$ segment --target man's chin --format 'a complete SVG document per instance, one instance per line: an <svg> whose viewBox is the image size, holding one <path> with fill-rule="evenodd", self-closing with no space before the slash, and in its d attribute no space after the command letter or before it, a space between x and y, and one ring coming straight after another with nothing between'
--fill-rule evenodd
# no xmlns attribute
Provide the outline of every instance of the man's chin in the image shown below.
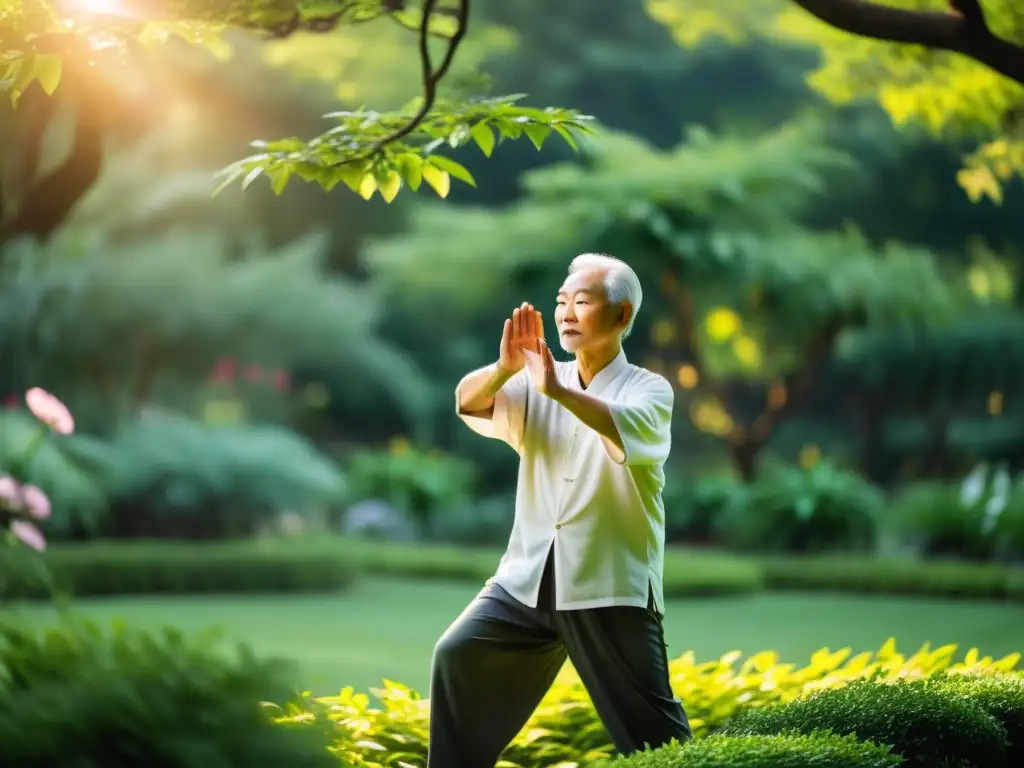
<svg viewBox="0 0 1024 768"><path fill-rule="evenodd" d="M563 335L559 335L559 342L562 349L567 353L572 355L576 354L581 345L580 343L581 339L577 336L573 336L567 337Z"/></svg>

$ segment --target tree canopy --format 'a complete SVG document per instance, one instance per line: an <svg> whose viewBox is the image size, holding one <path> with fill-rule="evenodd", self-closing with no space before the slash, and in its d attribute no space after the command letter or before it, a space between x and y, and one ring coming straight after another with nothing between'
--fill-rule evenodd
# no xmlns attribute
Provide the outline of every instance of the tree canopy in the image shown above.
<svg viewBox="0 0 1024 768"><path fill-rule="evenodd" d="M269 39L283 39L299 33L327 33L340 26L373 22L398 24L416 35L422 92L414 102L392 112L372 109L340 110L326 116L332 127L309 140L292 137L252 143L257 152L224 169L222 186L240 182L245 188L263 175L279 193L294 176L328 189L343 183L367 199L377 192L390 203L404 185L416 191L424 181L441 197L447 196L452 180L475 184L467 169L441 152L474 142L486 156L504 139L526 137L539 148L552 133L574 145L573 135L588 132L588 117L570 109L523 107L521 95L492 98L446 93L442 86L469 29L471 0L408 2L404 0L169 0L157 3L140 0L9 0L0 7L0 84L16 106L27 103L28 113L19 142L30 158L61 104L73 113L75 129L67 159L56 171L40 176L36 163L18 162L14 194L0 195L0 241L20 235L47 237L97 177L101 163L104 116L97 104L100 74L107 62L132 55L133 49L177 37L225 56L225 32L232 28L248 29Z"/></svg>
<svg viewBox="0 0 1024 768"><path fill-rule="evenodd" d="M650 14L670 28L678 41L691 47L712 36L736 44L756 36L819 47L822 53L821 65L809 76L810 85L833 102L844 104L867 97L876 99L898 125L919 124L941 137L979 140L977 150L966 156L957 180L974 202L986 197L998 203L1002 200L1002 184L1024 172L1024 139L1019 120L1024 103L1024 9L1008 0L828 0L645 0Z"/></svg>

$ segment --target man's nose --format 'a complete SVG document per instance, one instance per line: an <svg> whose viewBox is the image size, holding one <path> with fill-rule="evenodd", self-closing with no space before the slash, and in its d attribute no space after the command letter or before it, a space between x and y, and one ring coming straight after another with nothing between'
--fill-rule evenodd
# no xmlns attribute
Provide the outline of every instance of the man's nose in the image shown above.
<svg viewBox="0 0 1024 768"><path fill-rule="evenodd" d="M563 316L563 320L569 320L573 321L576 319L575 314L574 308L571 304L567 305Z"/></svg>

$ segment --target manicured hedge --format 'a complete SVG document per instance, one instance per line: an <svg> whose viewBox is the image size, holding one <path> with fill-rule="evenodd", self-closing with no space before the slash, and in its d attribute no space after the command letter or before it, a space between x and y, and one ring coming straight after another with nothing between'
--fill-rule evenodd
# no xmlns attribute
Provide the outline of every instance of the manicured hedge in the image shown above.
<svg viewBox="0 0 1024 768"><path fill-rule="evenodd" d="M954 561L831 555L811 556L774 557L760 559L766 586L775 590L826 591L873 594L932 596L946 598L985 599L1024 601L1024 567Z"/></svg>
<svg viewBox="0 0 1024 768"><path fill-rule="evenodd" d="M500 550L417 544L413 545L376 542L342 542L348 560L358 567L360 571L369 574L434 579L463 580L481 583L492 576L502 554ZM745 557L699 551L673 551L666 559L664 574L664 590L667 597L712 596L750 593L762 589L761 572L756 563Z"/></svg>
<svg viewBox="0 0 1024 768"><path fill-rule="evenodd" d="M327 536L316 539L288 539L209 543L128 540L55 545L41 558L24 550L0 550L0 598L37 598L50 594L40 577L39 564L45 562L60 588L78 596L124 594L220 592L267 592L332 590L347 587L358 574L453 581L481 584L493 574L502 553L499 549L382 542ZM928 596L950 598L1024 601L1024 569L997 565L866 557L776 557L760 559L702 550L671 548L666 553L664 589L667 598L750 594L764 589Z"/></svg>
<svg viewBox="0 0 1024 768"><path fill-rule="evenodd" d="M890 682L858 681L842 688L822 691L803 699L786 704L741 712L727 730L729 734L745 735L804 734L831 732L891 746L894 752L903 756L906 765L916 768L936 768L950 765L980 768L1007 766L1008 734L1000 722L971 697L957 694L924 680Z"/></svg>
<svg viewBox="0 0 1024 768"><path fill-rule="evenodd" d="M659 749L596 764L598 768L888 768L901 765L902 757L891 753L888 747L860 741L853 737L841 737L829 734L815 734L810 736L799 735L726 737L715 736L685 745L672 745Z"/></svg>
<svg viewBox="0 0 1024 768"><path fill-rule="evenodd" d="M1008 744L1007 753L1007 766L1024 766L1024 676L984 676L953 674L945 674L932 679L935 685L950 694L960 696L973 701L998 720L1006 731Z"/></svg>
<svg viewBox="0 0 1024 768"><path fill-rule="evenodd" d="M205 543L154 541L108 542L54 546L42 556L22 548L0 548L0 599L46 598L55 592L79 597L136 594L180 594L201 593L331 591L348 587L356 575L355 568L332 543L302 542L251 542Z"/></svg>

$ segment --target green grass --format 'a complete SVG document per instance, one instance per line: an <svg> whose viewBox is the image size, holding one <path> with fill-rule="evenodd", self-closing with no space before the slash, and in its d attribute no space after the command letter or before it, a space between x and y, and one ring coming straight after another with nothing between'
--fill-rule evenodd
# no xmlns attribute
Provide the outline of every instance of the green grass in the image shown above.
<svg viewBox="0 0 1024 768"><path fill-rule="evenodd" d="M342 595L308 595L197 597L145 597L75 601L79 612L104 622L119 618L144 629L172 625L190 633L218 625L259 653L291 658L299 664L299 684L323 695L350 684L364 691L386 677L409 684L426 693L432 644L478 590L471 585L389 579L366 579ZM896 636L901 651L915 651L923 642L959 644L964 651L974 645L986 654L1000 656L1024 649L1024 613L1020 606L896 598L768 593L749 597L669 601L665 625L671 657L691 648L702 661L734 649L747 653L768 649L778 650L784 660L801 663L818 647L851 647L856 651L877 649L889 636ZM52 622L52 609L27 603L17 612L36 625Z"/></svg>

